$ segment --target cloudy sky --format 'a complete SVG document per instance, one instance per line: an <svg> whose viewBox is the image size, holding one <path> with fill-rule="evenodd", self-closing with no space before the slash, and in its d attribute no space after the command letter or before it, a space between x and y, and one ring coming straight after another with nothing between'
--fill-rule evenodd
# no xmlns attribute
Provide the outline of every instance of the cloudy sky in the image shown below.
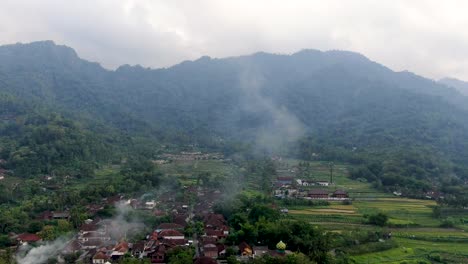
<svg viewBox="0 0 468 264"><path fill-rule="evenodd" d="M150 67L166 67L188 59L195 59L203 55L218 57L241 55L261 51L289 54L305 48L325 50L336 49L356 51L395 70L409 70L434 79L450 76L468 80L468 1L416 0L412 1L382 0L376 1L330 0L324 1L300 0L196 0L66 0L0 0L0 44L7 44L49 39L73 47L81 57L98 62L110 69L122 64L139 64Z"/></svg>

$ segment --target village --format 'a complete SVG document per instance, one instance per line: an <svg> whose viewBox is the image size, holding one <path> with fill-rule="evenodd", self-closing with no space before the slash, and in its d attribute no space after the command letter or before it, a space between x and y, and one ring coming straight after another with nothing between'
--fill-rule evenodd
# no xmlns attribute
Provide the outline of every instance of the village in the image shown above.
<svg viewBox="0 0 468 264"><path fill-rule="evenodd" d="M183 189L187 202L191 196L197 197L196 202L191 204L176 201L175 193L168 192L161 195L162 199L146 201L136 199L126 199L122 196L108 197L100 203L87 206L87 213L96 217L85 220L78 232L61 250L61 254L80 254L77 263L105 264L118 263L124 257L130 256L139 259L148 260L152 263L167 263L167 254L178 249L194 249L193 263L225 263L227 253L236 256L237 260L243 262L268 254L274 256L279 256L291 253L283 242L278 241L277 250L272 250L265 246L254 246L243 242L238 245L232 246L224 245L230 230L227 221L223 215L214 213L213 208L214 201L220 199L221 194L220 190L206 189L201 187L191 186ZM123 228L117 223L111 219L102 219L95 214L108 206L123 206L127 206L135 210L142 210L150 213L156 218L169 219L169 221L160 223L143 239L129 243L127 237L133 232L138 232L138 226ZM57 220L68 221L70 217L70 211L44 211L37 220L46 221ZM11 237L17 240L19 245L23 246L42 242L41 237L36 234L28 233L16 234Z"/></svg>
<svg viewBox="0 0 468 264"><path fill-rule="evenodd" d="M335 200L339 201L348 200L349 198L348 192L343 189L338 188L336 184L333 180L333 165L329 163L329 171L321 173L324 174L319 178L312 176L308 164L300 164L296 166L288 166L288 163L281 162L281 158L272 159L277 162L279 168L276 171L277 176L272 183L274 197L280 199L292 199L321 200Z"/></svg>
<svg viewBox="0 0 468 264"><path fill-rule="evenodd" d="M131 198L120 195L112 196L86 206L86 214L91 217L78 227L78 232L68 241L61 251L61 254L80 254L76 262L81 263L103 264L117 263L124 257L130 256L137 259L147 260L151 263L166 263L171 251L192 249L194 263L226 263L226 256L235 256L238 261L243 262L266 255L275 256L283 256L291 253L282 241L278 241L275 250L263 245L250 245L245 242L235 245L226 245L226 239L230 233L230 228L226 218L221 214L214 213L213 207L216 201L220 201L222 194L220 190L203 186L197 184L182 187L182 194L170 191L165 192L153 199ZM271 196L278 199L332 200L341 201L349 199L347 191L336 189L330 174L330 181L303 179L298 178L298 168L278 169L275 176L271 180L272 191ZM144 239L130 239L132 235L141 231L139 226L128 225L124 228L111 219L103 218L98 213L106 208L124 206L136 211L143 211L158 220L159 224L152 227L150 232L144 235ZM199 160L213 160L222 161L223 157L217 153L204 154L200 152L182 152L178 154L165 154L155 163L164 164L171 162L191 162ZM70 221L70 211L64 211L45 211L36 218L40 221ZM11 234L19 245L35 244L42 241L41 237L33 233ZM287 213L287 208L278 209L282 214ZM52 179L45 177L44 181L48 182Z"/></svg>
<svg viewBox="0 0 468 264"><path fill-rule="evenodd" d="M197 169L201 174L208 168L213 171L218 171L216 166L227 169L233 163L226 163L219 154L185 153L165 155L159 167L169 172L176 168L179 172L190 173L190 177L179 174L177 180L181 186L176 189L167 189L159 190L157 195L142 195L137 197L119 194L107 197L90 203L85 206L87 216L60 247L58 263L65 263L62 257L69 255L76 255L75 263L110 264L122 263L127 259L146 261L140 263L172 263L175 255L185 255L187 263L245 263L268 256L279 258L298 253L279 238L266 244L261 236L254 243L237 235L243 232L231 222L233 218L221 214L217 207L224 198L226 189L206 180L187 168ZM343 167L333 167L328 163L317 163L312 166L303 162L288 163L272 159L275 163L274 170L267 179L266 190L255 189L254 196L263 195L268 200L261 205L278 213L281 220L302 219L335 225L351 224L358 225L368 224L366 219L357 211L360 206L370 206L369 202L378 203L402 194L384 194L385 200L372 198L379 193L370 193L369 184L349 179ZM45 239L44 234L31 232L18 234L10 233L10 239L17 241L16 251L25 246L31 245L36 247L50 243L50 239ZM62 210L47 210L37 215L36 221L42 222L46 225L52 223L72 222L72 212L68 209ZM144 215L151 219L152 225L131 222L126 220L126 216L112 215L106 216L102 213L111 210L117 211L122 210ZM262 177L252 177L244 186L252 183L261 186ZM391 238L391 231L378 238L384 242ZM49 183L55 180L44 176L43 183ZM255 203L244 209L247 216ZM210 175L214 179L218 175Z"/></svg>

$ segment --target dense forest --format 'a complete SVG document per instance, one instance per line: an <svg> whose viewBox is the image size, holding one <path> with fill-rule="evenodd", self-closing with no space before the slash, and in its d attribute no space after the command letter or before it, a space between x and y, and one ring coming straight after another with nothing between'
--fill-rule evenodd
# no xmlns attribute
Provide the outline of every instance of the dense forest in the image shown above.
<svg viewBox="0 0 468 264"><path fill-rule="evenodd" d="M177 146L192 144L222 151L228 154L243 152L252 155L287 155L309 160L315 159L344 161L356 165L351 177L362 178L390 191L401 190L414 194L414 189L423 192L436 188L447 190L468 180L468 131L467 98L455 89L408 72L395 72L356 53L340 51L321 52L314 50L306 50L290 55L259 53L247 56L218 59L203 57L195 61L187 61L166 69L149 69L138 66L123 65L114 71L105 69L98 64L80 59L73 49L47 41L0 46L1 148L2 167L21 177L49 174L64 174L64 168L70 168L78 175L89 173L94 167L119 161L131 155L154 156L163 144ZM455 193L462 194L464 189L456 189Z"/></svg>

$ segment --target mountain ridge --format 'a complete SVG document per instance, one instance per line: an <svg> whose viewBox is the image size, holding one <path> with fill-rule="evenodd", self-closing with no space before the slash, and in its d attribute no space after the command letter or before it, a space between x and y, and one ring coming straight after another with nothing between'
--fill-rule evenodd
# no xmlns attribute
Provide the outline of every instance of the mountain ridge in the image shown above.
<svg viewBox="0 0 468 264"><path fill-rule="evenodd" d="M180 145L193 143L217 148L225 146L229 142L242 142L251 145L254 152L265 153L280 153L308 158L315 149L321 149L329 159L362 160L373 159L372 155L384 159L410 149L438 162L439 173L425 172L420 175L404 172L407 177L417 179L445 175L468 176L464 168L468 158L468 131L467 98L454 89L409 72L396 72L355 52L306 50L289 55L282 55L259 52L252 55L224 58L202 57L193 61L186 61L168 68L152 69L139 66L122 65L115 70L108 70L95 63L80 59L72 49L49 42L0 47L0 91L39 104L93 127L94 123L133 138L145 138L154 142ZM420 163L422 171L431 169ZM308 138L312 141L296 146Z"/></svg>

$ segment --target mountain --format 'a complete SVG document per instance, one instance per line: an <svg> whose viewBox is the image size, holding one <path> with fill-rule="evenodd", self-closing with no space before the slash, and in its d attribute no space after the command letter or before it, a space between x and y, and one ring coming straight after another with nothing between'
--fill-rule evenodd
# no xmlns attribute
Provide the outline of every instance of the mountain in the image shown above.
<svg viewBox="0 0 468 264"><path fill-rule="evenodd" d="M114 71L106 70L99 65L79 58L73 49L48 41L0 46L0 92L10 95L50 112L56 112L81 124L84 129L106 135L113 132L116 137L144 138L153 142L169 142L176 145L193 143L213 147L226 146L227 142L239 142L251 144L252 151L285 153L303 158L312 158L311 153L318 151L323 158L362 162L376 159L387 168L380 171L376 177L383 179L392 173L413 179L415 187L419 180L430 181L440 177L457 179L468 176L465 167L468 161L468 131L467 98L455 89L409 72L395 72L356 53L344 51L329 51L305 50L289 55L257 53L251 55L218 59L206 57L193 61L186 61L169 68L154 69L125 65ZM387 164L396 158L396 162L409 170L400 171Z"/></svg>
<svg viewBox="0 0 468 264"><path fill-rule="evenodd" d="M440 83L456 89L462 94L466 96L468 96L468 82L462 81L454 78L450 78L446 77L447 78L440 79L438 82Z"/></svg>

